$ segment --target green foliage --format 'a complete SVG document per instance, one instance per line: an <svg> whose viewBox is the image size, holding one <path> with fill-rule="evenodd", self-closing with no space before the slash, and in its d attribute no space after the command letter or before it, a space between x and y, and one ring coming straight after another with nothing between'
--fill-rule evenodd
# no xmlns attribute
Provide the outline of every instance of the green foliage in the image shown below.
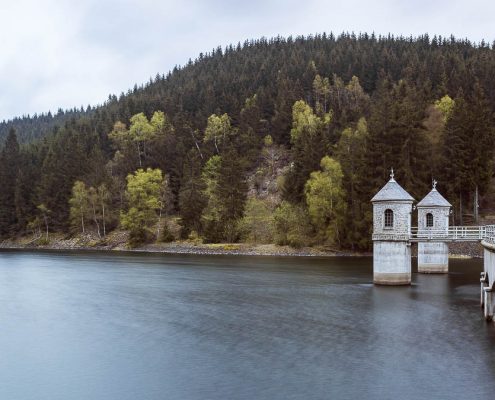
<svg viewBox="0 0 495 400"><path fill-rule="evenodd" d="M321 117L316 115L308 104L301 99L294 104L292 113L293 121L291 132L291 141L295 144L303 135L315 136L318 132L327 128L331 121L332 113L325 113Z"/></svg>
<svg viewBox="0 0 495 400"><path fill-rule="evenodd" d="M305 101L300 100L295 103L293 107L293 119L291 132L292 152L292 157L293 161L286 180L289 184L284 187L284 197L293 202L302 202L304 195L304 186L311 172L318 169L321 158L328 153L331 144L329 140L328 130L331 119L331 113L327 113L320 117L314 113L312 108Z"/></svg>
<svg viewBox="0 0 495 400"><path fill-rule="evenodd" d="M76 181L72 189L72 196L69 200L70 208L70 218L71 226L74 231L80 230L83 234L86 233L87 226L86 221L89 220L93 222L95 226L97 234L99 238L106 236L107 226L108 222L111 221L111 214L109 210L110 194L107 187L104 183L100 185L96 188L92 187L87 187L85 183L81 181Z"/></svg>
<svg viewBox="0 0 495 400"><path fill-rule="evenodd" d="M149 156L149 144L158 139L168 131L172 130L165 115L162 111L155 111L150 121L143 112L137 113L130 118L130 125L128 130L124 123L117 121L114 125L113 130L109 133L109 137L115 144L120 151L129 156L136 152L140 168Z"/></svg>
<svg viewBox="0 0 495 400"><path fill-rule="evenodd" d="M208 119L207 125L205 130L204 139L205 142L213 142L215 146L216 152L219 153L219 146L227 140L228 136L233 133L229 117L227 113L220 115L212 114Z"/></svg>
<svg viewBox="0 0 495 400"><path fill-rule="evenodd" d="M491 110L483 90L479 85L475 85L474 93L466 99L462 97L456 98L454 108L445 128L443 155L442 181L449 183L447 189L450 200L454 206L454 215L457 223L462 223L463 208L468 203L469 195L478 188L481 194L485 193L493 177L494 165L494 154L495 150L493 144L495 140L495 132L493 124L493 111Z"/></svg>
<svg viewBox="0 0 495 400"><path fill-rule="evenodd" d="M146 171L139 169L133 174L128 175L127 182L126 196L128 203L128 211L121 213L121 224L123 228L130 231L130 237L132 244L136 244L148 240L151 235L151 229L158 220L158 213L161 207L160 200L160 193L163 182L162 170L148 168Z"/></svg>
<svg viewBox="0 0 495 400"><path fill-rule="evenodd" d="M181 212L182 235L186 239L192 231L199 232L201 229L201 216L206 205L207 200L204 194L205 186L201 173L201 163L199 158L195 152L191 152L184 166L183 179L183 184L180 190L179 197L179 205Z"/></svg>
<svg viewBox="0 0 495 400"><path fill-rule="evenodd" d="M305 193L308 210L309 215L313 224L320 235L326 242L333 245L340 244L341 236L346 208L345 196L342 182L343 176L342 169L339 162L327 156L321 160L321 171L312 172L310 177L305 186Z"/></svg>
<svg viewBox="0 0 495 400"><path fill-rule="evenodd" d="M254 198L249 198L246 203L244 214L244 217L240 220L239 229L244 239L249 242L256 243L273 243L275 232L274 207L271 201Z"/></svg>
<svg viewBox="0 0 495 400"><path fill-rule="evenodd" d="M428 190L430 181L428 161L424 155L428 147L426 131L423 123L426 113L427 103L422 92L405 80L402 80L395 84L384 78L380 84L375 94L376 98L372 105L371 113L368 126L369 132L366 175L365 179L371 184L368 198L372 198L372 193L379 190L389 173L391 166L397 171L397 178L406 189L416 198L421 198Z"/></svg>
<svg viewBox="0 0 495 400"><path fill-rule="evenodd" d="M5 236L15 231L17 223L15 197L19 160L19 147L15 130L11 129L4 147L0 154L0 237Z"/></svg>
<svg viewBox="0 0 495 400"><path fill-rule="evenodd" d="M163 224L165 225L163 226L160 238L159 238L161 242L166 243L168 243L173 241L176 239L169 228L167 224Z"/></svg>
<svg viewBox="0 0 495 400"><path fill-rule="evenodd" d="M294 205L284 200L276 209L274 214L275 230L276 230L275 239L276 243L280 245L289 245L298 248L306 246L311 244L312 230L309 221L309 216L305 208L299 205Z"/></svg>
<svg viewBox="0 0 495 400"><path fill-rule="evenodd" d="M442 113L444 121L445 124L447 121L451 116L454 109L455 103L455 102L450 96L446 95L439 100L435 101L435 107Z"/></svg>
<svg viewBox="0 0 495 400"><path fill-rule="evenodd" d="M130 126L129 133L133 141L140 142L149 140L154 136L155 130L153 126L145 115L141 112L132 116L130 119Z"/></svg>
<svg viewBox="0 0 495 400"><path fill-rule="evenodd" d="M238 220L242 217L243 213L247 187L245 182L243 166L238 154L234 150L230 149L222 157L218 156L212 156L205 165L202 176L205 187L204 195L207 200L207 204L202 215L203 228L206 241L215 242L223 241L232 242L238 238Z"/></svg>
<svg viewBox="0 0 495 400"><path fill-rule="evenodd" d="M71 227L74 229L80 229L82 233L85 233L85 219L88 213L89 209L89 200L88 191L84 182L76 181L72 189L72 196L69 201L70 205L70 213Z"/></svg>
<svg viewBox="0 0 495 400"><path fill-rule="evenodd" d="M40 219L42 219L44 223L45 229L45 234L44 241L47 245L48 244L49 240L49 222L51 213L52 213L50 209L48 209L46 205L42 203L37 206L37 210L40 215Z"/></svg>
<svg viewBox="0 0 495 400"><path fill-rule="evenodd" d="M162 242L167 243L177 240L183 235L182 228L176 218L172 217L165 217L163 223L158 240Z"/></svg>
<svg viewBox="0 0 495 400"><path fill-rule="evenodd" d="M327 113L327 109L330 92L330 81L328 77L323 78L317 74L313 82L313 90L315 95L316 109L318 114L323 114Z"/></svg>
<svg viewBox="0 0 495 400"><path fill-rule="evenodd" d="M360 118L356 125L343 130L336 149L335 154L342 168L343 178L342 184L346 195L346 210L344 214L345 221L341 230L340 241L343 246L348 248L364 250L370 247L370 231L372 223L371 218L371 210L368 203L369 197L368 187L365 178L367 174L367 148L369 136L368 131L367 122L365 118Z"/></svg>

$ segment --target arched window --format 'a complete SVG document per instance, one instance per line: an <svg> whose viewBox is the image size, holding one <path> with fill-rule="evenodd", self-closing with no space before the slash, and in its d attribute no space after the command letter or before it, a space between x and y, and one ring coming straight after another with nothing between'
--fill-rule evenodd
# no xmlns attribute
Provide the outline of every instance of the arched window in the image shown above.
<svg viewBox="0 0 495 400"><path fill-rule="evenodd" d="M394 218L393 211L390 209L386 209L384 215L384 227L387 228L393 228L394 222Z"/></svg>
<svg viewBox="0 0 495 400"><path fill-rule="evenodd" d="M434 222L433 215L432 213L427 213L426 216L426 227L432 227L434 226Z"/></svg>

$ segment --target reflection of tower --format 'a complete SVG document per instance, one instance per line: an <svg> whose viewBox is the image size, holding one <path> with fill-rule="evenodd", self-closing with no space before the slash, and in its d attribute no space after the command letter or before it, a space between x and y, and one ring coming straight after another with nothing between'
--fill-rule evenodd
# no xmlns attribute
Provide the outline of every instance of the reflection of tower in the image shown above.
<svg viewBox="0 0 495 400"><path fill-rule="evenodd" d="M392 169L389 182L372 198L373 208L373 278L375 284L396 285L405 285L411 283L411 257L410 236L412 204L414 200L394 179L394 174Z"/></svg>
<svg viewBox="0 0 495 400"><path fill-rule="evenodd" d="M436 181L434 181L432 190L417 204L418 214L418 236L444 236L448 236L449 220L449 216L451 205L436 189ZM448 273L448 247L447 243L437 239L431 241L418 243L418 272L423 273Z"/></svg>

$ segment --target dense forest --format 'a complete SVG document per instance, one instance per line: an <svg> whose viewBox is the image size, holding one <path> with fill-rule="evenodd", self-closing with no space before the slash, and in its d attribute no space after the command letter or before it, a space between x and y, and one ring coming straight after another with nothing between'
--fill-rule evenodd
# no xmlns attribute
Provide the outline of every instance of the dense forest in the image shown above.
<svg viewBox="0 0 495 400"><path fill-rule="evenodd" d="M418 201L428 192L433 178L439 181L439 190L454 204L453 223L467 223L473 218L477 192L482 212L495 208L492 183L494 175L495 45L448 38L423 36L415 38L344 34L337 37L325 34L309 37L262 39L214 50L117 97L112 95L102 106L18 118L0 123L0 238L33 235L40 243L48 241L52 232L96 235L102 242L114 229L129 231L131 244L186 239L210 242L247 242L288 244L293 246L324 245L336 248L368 249L370 245L371 197L385 182L392 166L398 180Z"/></svg>

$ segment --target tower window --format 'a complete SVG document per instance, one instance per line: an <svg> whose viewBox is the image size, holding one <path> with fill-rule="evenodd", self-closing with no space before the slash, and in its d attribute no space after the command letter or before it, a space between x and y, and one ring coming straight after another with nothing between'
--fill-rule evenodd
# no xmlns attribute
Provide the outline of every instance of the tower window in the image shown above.
<svg viewBox="0 0 495 400"><path fill-rule="evenodd" d="M387 228L393 228L394 222L394 218L393 211L390 209L386 209L384 215L384 227Z"/></svg>
<svg viewBox="0 0 495 400"><path fill-rule="evenodd" d="M426 216L426 226L428 227L432 227L434 226L434 222L433 215L432 213L427 213Z"/></svg>

